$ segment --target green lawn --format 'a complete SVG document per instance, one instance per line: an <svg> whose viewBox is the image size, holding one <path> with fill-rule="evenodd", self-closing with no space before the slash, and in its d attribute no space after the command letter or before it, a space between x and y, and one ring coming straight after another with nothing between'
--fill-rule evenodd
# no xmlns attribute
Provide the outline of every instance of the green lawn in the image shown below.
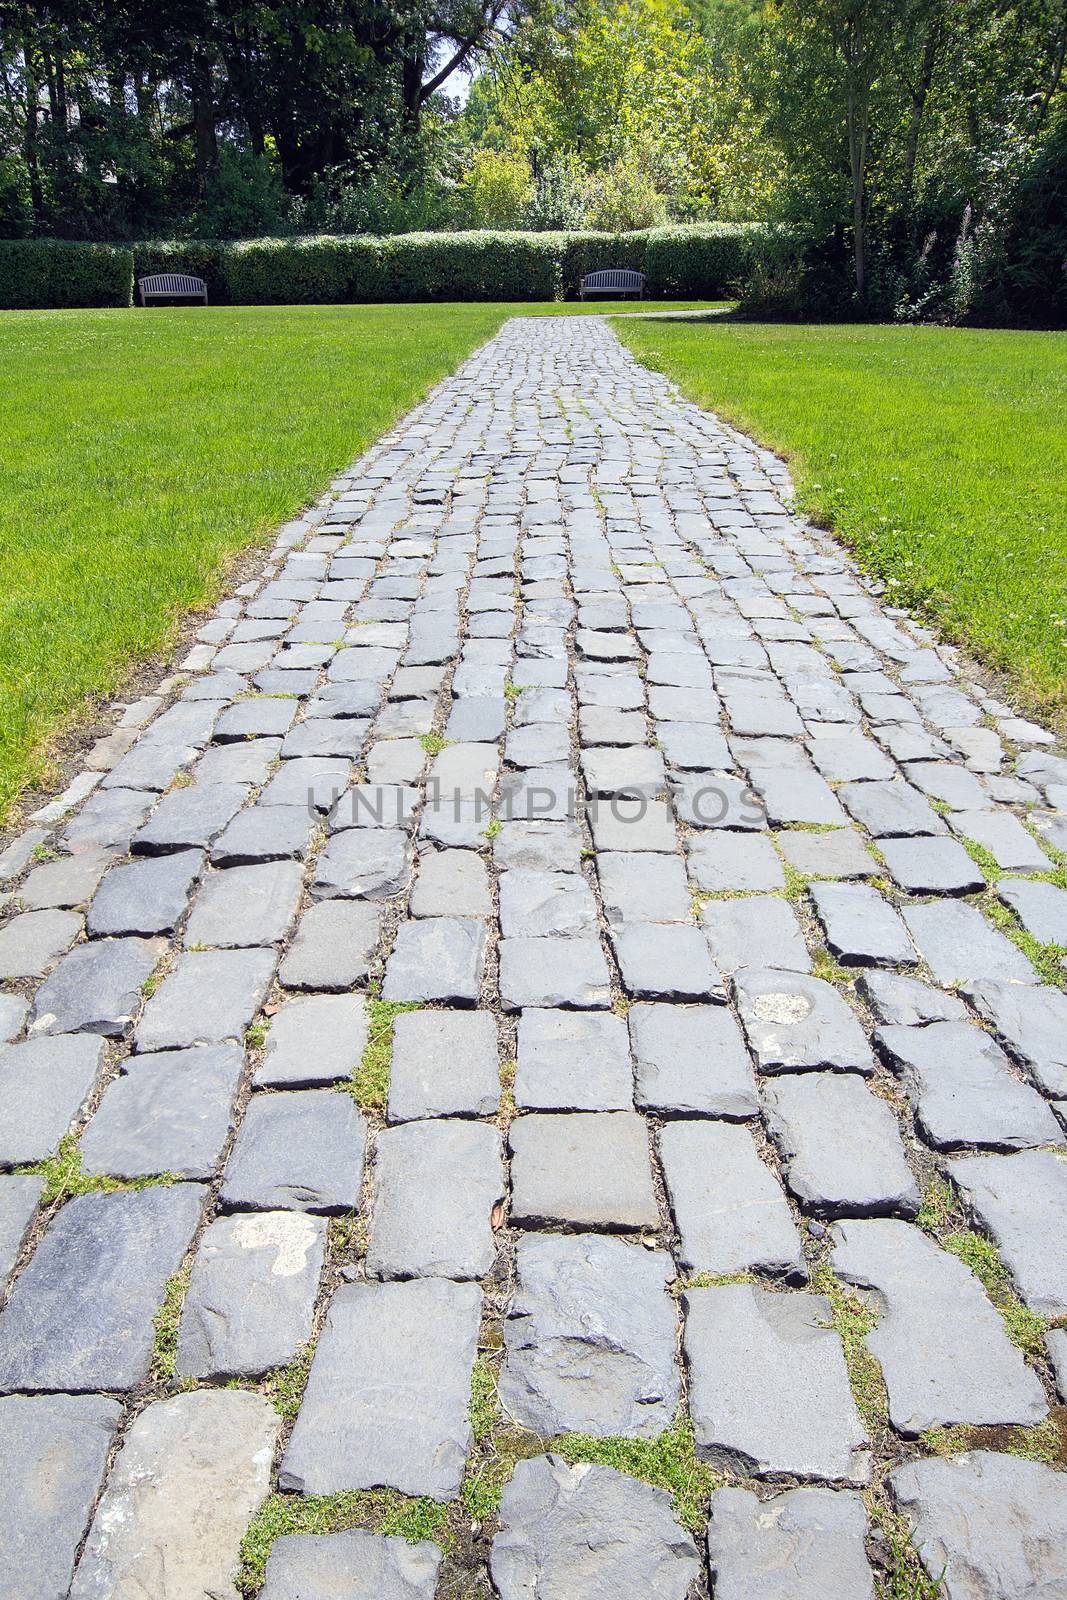
<svg viewBox="0 0 1067 1600"><path fill-rule="evenodd" d="M0 820L24 784L48 780L48 739L86 709L87 702L118 687L134 662L166 645L182 612L209 603L219 593L228 559L319 494L334 475L514 313L581 312L581 306L444 305L440 306L230 308L1 314L0 327Z"/></svg>
<svg viewBox="0 0 1067 1600"><path fill-rule="evenodd" d="M1008 672L1024 704L1067 724L1067 334L865 326L781 326L714 320L703 323L661 320L615 322L616 330L643 363L667 372L689 397L718 412L790 459L802 504L815 519L840 531L867 569L887 579L894 600L923 610L984 660Z"/></svg>

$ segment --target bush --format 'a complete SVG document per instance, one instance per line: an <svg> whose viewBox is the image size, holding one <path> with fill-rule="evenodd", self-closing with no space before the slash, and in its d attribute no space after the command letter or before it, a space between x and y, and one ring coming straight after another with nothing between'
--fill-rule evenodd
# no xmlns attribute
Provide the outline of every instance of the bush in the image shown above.
<svg viewBox="0 0 1067 1600"><path fill-rule="evenodd" d="M348 236L255 240L224 245L221 263L226 296L234 304L268 304L339 303L377 301L383 298L382 263L383 241L370 237Z"/></svg>
<svg viewBox="0 0 1067 1600"><path fill-rule="evenodd" d="M707 298L737 293L741 290L756 263L767 236L767 231L758 224L714 223L694 226L679 226L650 230L647 234L645 261L650 293L669 298Z"/></svg>
<svg viewBox="0 0 1067 1600"><path fill-rule="evenodd" d="M591 179L589 187L588 220L594 228L623 232L663 227L668 221L668 206L666 197L658 191L651 175L640 165L632 161L618 160Z"/></svg>
<svg viewBox="0 0 1067 1600"><path fill-rule="evenodd" d="M167 272L184 273L201 278L205 281L210 304L225 303L228 299L223 260L224 255L229 247L220 241L210 240L189 239L173 241L150 241L135 243L133 247L135 281L150 274Z"/></svg>
<svg viewBox="0 0 1067 1600"><path fill-rule="evenodd" d="M514 229L520 226L526 209L532 198L533 188L529 166L525 160L507 152L484 149L475 151L468 169L459 181L457 198L465 220L470 228Z"/></svg>
<svg viewBox="0 0 1067 1600"><path fill-rule="evenodd" d="M559 245L551 236L513 232L472 232L468 233L397 235L382 241L386 299L401 301L461 300L555 300L563 296Z"/></svg>
<svg viewBox="0 0 1067 1600"><path fill-rule="evenodd" d="M133 254L130 249L110 245L46 240L0 241L0 309L127 307L132 304Z"/></svg>

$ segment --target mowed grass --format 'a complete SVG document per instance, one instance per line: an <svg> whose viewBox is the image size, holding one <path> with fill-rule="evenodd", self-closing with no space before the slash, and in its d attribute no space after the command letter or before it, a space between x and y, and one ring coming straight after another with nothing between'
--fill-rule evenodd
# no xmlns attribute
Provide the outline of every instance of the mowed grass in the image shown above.
<svg viewBox="0 0 1067 1600"><path fill-rule="evenodd" d="M690 396L789 458L803 509L844 537L866 569L887 580L891 600L920 609L952 637L1010 676L1020 703L1067 726L1067 334L870 326L784 326L715 320L620 322L612 325L642 362L667 373Z"/></svg>

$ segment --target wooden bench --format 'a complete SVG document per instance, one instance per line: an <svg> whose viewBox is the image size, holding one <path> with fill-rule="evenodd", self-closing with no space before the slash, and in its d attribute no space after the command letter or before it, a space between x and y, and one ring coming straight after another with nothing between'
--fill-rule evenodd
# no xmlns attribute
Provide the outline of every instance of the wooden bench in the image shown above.
<svg viewBox="0 0 1067 1600"><path fill-rule="evenodd" d="M207 306L208 298L205 281L195 276L177 273L162 273L145 276L137 281L142 307L151 300L182 299L199 301Z"/></svg>
<svg viewBox="0 0 1067 1600"><path fill-rule="evenodd" d="M582 299L594 294L608 294L614 296L623 296L635 293L639 298L643 298L646 279L645 275L637 271L626 269L604 269L587 274L581 278L579 292Z"/></svg>

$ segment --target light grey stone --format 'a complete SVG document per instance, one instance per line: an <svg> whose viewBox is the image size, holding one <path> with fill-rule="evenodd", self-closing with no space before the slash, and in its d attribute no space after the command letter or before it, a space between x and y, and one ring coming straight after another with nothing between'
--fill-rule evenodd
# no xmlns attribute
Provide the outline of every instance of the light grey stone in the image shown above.
<svg viewBox="0 0 1067 1600"><path fill-rule="evenodd" d="M591 1234L526 1236L518 1241L517 1286L504 1326L506 1357L499 1385L500 1400L507 1417L545 1437L576 1430L596 1436L654 1437L671 1424L681 1391L676 1356L675 1307L666 1289L675 1273L668 1254Z"/></svg>
<svg viewBox="0 0 1067 1600"><path fill-rule="evenodd" d="M680 1238L678 1261L685 1272L727 1275L753 1270L802 1282L808 1278L800 1238L782 1190L770 1168L761 1160L751 1133L745 1128L704 1120L670 1122L660 1133L659 1148L670 1207Z"/></svg>
<svg viewBox="0 0 1067 1600"><path fill-rule="evenodd" d="M383 1486L444 1501L458 1496L472 1436L468 1413L472 1367L476 1356L482 1295L477 1285L427 1279L403 1283L342 1285L334 1295L312 1365L305 1396L280 1470L279 1487L301 1493L322 1494Z"/></svg>
<svg viewBox="0 0 1067 1600"><path fill-rule="evenodd" d="M351 774L351 762L343 758L306 756L285 760L258 797L260 805L302 806L309 812L329 813L347 788Z"/></svg>
<svg viewBox="0 0 1067 1600"><path fill-rule="evenodd" d="M93 1093L104 1064L104 1041L94 1035L34 1039L0 1049L0 1168L41 1161L53 1153L75 1118L85 1109Z"/></svg>
<svg viewBox="0 0 1067 1600"><path fill-rule="evenodd" d="M897 780L843 784L837 793L852 816L876 839L902 837L942 835L947 832L946 824L917 790L905 781Z"/></svg>
<svg viewBox="0 0 1067 1600"><path fill-rule="evenodd" d="M496 1023L488 1012L429 1010L398 1014L394 1022L392 1060L388 1100L388 1121L398 1123L429 1117L472 1116L495 1116L500 1100L499 1062Z"/></svg>
<svg viewBox="0 0 1067 1600"><path fill-rule="evenodd" d="M30 873L18 892L18 900L26 910L35 910L61 908L67 909L84 905L92 896L113 858L112 852L88 851L80 854L41 864Z"/></svg>
<svg viewBox="0 0 1067 1600"><path fill-rule="evenodd" d="M142 1052L186 1047L196 1044L240 1040L259 1007L273 975L275 956L273 950L186 952L178 956L173 968L147 1004L135 1033L136 1048Z"/></svg>
<svg viewBox="0 0 1067 1600"><path fill-rule="evenodd" d="M1009 939L989 923L975 906L948 901L904 907L903 915L915 944L937 981L950 985L985 978L1033 983L1038 983L1037 975L1029 961Z"/></svg>
<svg viewBox="0 0 1067 1600"><path fill-rule="evenodd" d="M1067 996L1052 987L1037 987L1011 982L1000 982L990 978L965 986L965 992L983 1018L992 1025L998 1041L1029 1070L1035 1080L1046 1093L1057 1098L1067 1097Z"/></svg>
<svg viewBox="0 0 1067 1600"><path fill-rule="evenodd" d="M0 1320L0 1390L130 1391L146 1378L153 1350L153 1320L163 1300L166 1283L180 1265L198 1223L205 1190L194 1184L78 1196L62 1207L15 1284Z"/></svg>
<svg viewBox="0 0 1067 1600"><path fill-rule="evenodd" d="M610 796L618 794L655 796L664 789L666 782L663 758L659 751L642 744L626 747L587 748L582 752L581 765L587 791L591 796Z"/></svg>
<svg viewBox="0 0 1067 1600"><path fill-rule="evenodd" d="M476 1003L480 996L485 966L486 930L484 922L477 918L440 916L402 923L398 929L395 946L387 961L382 996L386 1001L442 1001L448 1003Z"/></svg>
<svg viewBox="0 0 1067 1600"><path fill-rule="evenodd" d="M348 1080L360 1062L368 1039L369 1026L365 1000L359 995L315 995L285 1003L271 1019L262 1059L252 1079L256 1087L297 1088L322 1086Z"/></svg>
<svg viewBox="0 0 1067 1600"><path fill-rule="evenodd" d="M456 917L489 917L493 910L485 861L473 851L456 849L425 853L421 858L409 908L413 917L451 916Z"/></svg>
<svg viewBox="0 0 1067 1600"><path fill-rule="evenodd" d="M98 1509L71 1591L71 1600L136 1600L151 1594L154 1600L187 1600L194 1595L233 1600L240 1545L248 1524L269 1491L272 1454L282 1421L268 1401L258 1394L225 1390L202 1390L154 1402L139 1414L129 1428Z"/></svg>
<svg viewBox="0 0 1067 1600"><path fill-rule="evenodd" d="M855 1492L812 1488L792 1489L761 1502L751 1490L729 1487L713 1491L707 1540L708 1560L717 1600L849 1600L875 1600L874 1579L864 1551L868 1520L863 1500Z"/></svg>
<svg viewBox="0 0 1067 1600"><path fill-rule="evenodd" d="M88 1032L118 1039L128 1035L141 1002L143 986L154 970L166 948L164 941L127 938L80 943L68 953L37 992L31 1015L31 1027L36 1034L69 1034Z"/></svg>
<svg viewBox="0 0 1067 1600"><path fill-rule="evenodd" d="M315 816L304 806L263 806L255 805L238 813L217 838L211 848L211 861L217 868L249 865L259 862L304 859L315 824Z"/></svg>
<svg viewBox="0 0 1067 1600"><path fill-rule="evenodd" d="M225 1171L220 1199L225 1208L260 1210L288 1209L330 1214L355 1208L360 1200L367 1126L350 1096L327 1089L255 1095L247 1109Z"/></svg>
<svg viewBox="0 0 1067 1600"><path fill-rule="evenodd" d="M676 849L677 839L670 808L666 800L616 797L590 806L589 815L594 844L598 852L617 851L623 852L644 851L671 853Z"/></svg>
<svg viewBox="0 0 1067 1600"><path fill-rule="evenodd" d="M372 957L379 940L383 911L381 906L373 903L338 900L328 900L310 906L300 919L295 936L279 968L279 978L288 988L345 992L368 977Z"/></svg>
<svg viewBox="0 0 1067 1600"><path fill-rule="evenodd" d="M131 843L132 853L152 855L187 849L206 849L243 805L249 793L247 783L223 781L208 783L198 783L191 787L177 789L164 796L148 821L135 834Z"/></svg>
<svg viewBox="0 0 1067 1600"><path fill-rule="evenodd" d="M839 1222L832 1257L834 1272L852 1285L877 1293L878 1322L863 1341L880 1364L888 1395L890 1422L898 1432L913 1438L936 1426L1017 1424L1034 1426L1049 1413L1042 1384L1009 1338L1003 1320L968 1267L911 1224L890 1219Z"/></svg>
<svg viewBox="0 0 1067 1600"><path fill-rule="evenodd" d="M856 831L850 828L836 828L828 832L785 831L777 835L777 843L787 863L797 872L811 878L852 879L878 875L878 864Z"/></svg>
<svg viewBox="0 0 1067 1600"><path fill-rule="evenodd" d="M44 1188L44 1179L37 1175L0 1176L0 1294L2 1294L19 1255L36 1212L39 1199Z"/></svg>
<svg viewBox="0 0 1067 1600"><path fill-rule="evenodd" d="M896 1468L886 1480L895 1506L912 1524L912 1541L931 1580L939 1583L946 1600L991 1600L995 1597L1054 1597L1067 1589L1067 1502L1060 1474L1040 1463L991 1452L973 1451L948 1459L916 1460Z"/></svg>
<svg viewBox="0 0 1067 1600"><path fill-rule="evenodd" d="M818 883L811 886L811 896L825 931L827 946L832 954L845 965L913 965L918 959L897 911L870 885L847 883Z"/></svg>
<svg viewBox="0 0 1067 1600"><path fill-rule="evenodd" d="M83 919L77 912L63 910L28 911L12 918L0 928L0 979L41 978L70 947L81 931Z"/></svg>
<svg viewBox="0 0 1067 1600"><path fill-rule="evenodd" d="M997 885L997 896L1014 911L1026 930L1035 938L1043 943L1067 946L1067 892L1051 883L1004 877Z"/></svg>
<svg viewBox="0 0 1067 1600"><path fill-rule="evenodd" d="M785 880L781 863L769 838L756 834L725 831L690 835L685 842L689 877L698 889L710 893L729 891L772 891L784 888Z"/></svg>
<svg viewBox="0 0 1067 1600"><path fill-rule="evenodd" d="M972 840L990 853L1001 870L1013 872L1049 871L1053 863L1017 818L1008 811L976 810L952 813L949 819L953 829L960 837Z"/></svg>
<svg viewBox="0 0 1067 1600"><path fill-rule="evenodd" d="M499 886L501 935L506 939L513 937L596 937L598 929L596 905L590 888L581 874L536 872L516 867L501 876Z"/></svg>
<svg viewBox="0 0 1067 1600"><path fill-rule="evenodd" d="M274 1542L267 1562L265 1582L259 1600L369 1600L434 1600L443 1551L429 1540L410 1543L404 1538L379 1535L360 1528L331 1534L283 1535Z"/></svg>
<svg viewBox="0 0 1067 1600"><path fill-rule="evenodd" d="M411 870L411 850L407 834L403 830L384 828L353 828L334 835L316 861L313 893L320 898L341 897L386 900L406 889Z"/></svg>
<svg viewBox="0 0 1067 1600"><path fill-rule="evenodd" d="M179 1326L176 1361L178 1373L185 1377L214 1380L258 1376L289 1364L311 1337L314 1304L325 1253L328 1224L324 1218L280 1210L221 1217L212 1222L202 1237L193 1265Z"/></svg>
<svg viewBox="0 0 1067 1600"><path fill-rule="evenodd" d="M700 930L680 924L641 924L613 929L612 942L624 988L637 999L683 1001L725 1000L725 987L711 956L706 939Z"/></svg>
<svg viewBox="0 0 1067 1600"><path fill-rule="evenodd" d="M957 839L942 838L885 839L881 845L882 854L892 876L902 888L916 894L935 893L964 894L985 888L985 880L983 874Z"/></svg>
<svg viewBox="0 0 1067 1600"><path fill-rule="evenodd" d="M291 926L302 889L302 869L297 862L275 861L214 871L204 880L185 928L185 945L230 948L266 945L283 941Z"/></svg>
<svg viewBox="0 0 1067 1600"><path fill-rule="evenodd" d="M12 1042L21 1033L30 1009L30 1002L23 995L0 993L0 1045Z"/></svg>
<svg viewBox="0 0 1067 1600"><path fill-rule="evenodd" d="M537 1007L607 1008L611 1003L610 974L599 941L594 938L547 938L511 937L500 940L499 950L501 1003L506 1011Z"/></svg>
<svg viewBox="0 0 1067 1600"><path fill-rule="evenodd" d="M495 1592L504 1600L523 1600L536 1594L579 1600L609 1600L622 1595L655 1595L658 1600L685 1600L701 1569L696 1546L676 1519L670 1495L606 1466L581 1464L570 1468L558 1455L546 1455L517 1462L500 1507L501 1530L494 1538L489 1559Z"/></svg>
<svg viewBox="0 0 1067 1600"><path fill-rule="evenodd" d="M806 973L811 971L812 963L796 913L784 898L773 895L753 895L735 899L712 900L701 907L700 922L716 964L723 973L732 974L751 965Z"/></svg>
<svg viewBox="0 0 1067 1600"><path fill-rule="evenodd" d="M133 935L148 936L172 932L185 911L191 891L203 868L204 856L202 851L186 850L111 868L97 891L88 912L87 929L91 937Z"/></svg>
<svg viewBox="0 0 1067 1600"><path fill-rule="evenodd" d="M847 818L833 791L823 778L814 772L761 768L752 770L752 786L762 797L771 826L795 823L831 826L845 825Z"/></svg>
<svg viewBox="0 0 1067 1600"><path fill-rule="evenodd" d="M7 1600L66 1600L73 1573L76 1555L91 1516L121 1412L118 1402L104 1397L85 1395L10 1396L0 1401L0 1454L13 1467L0 1512L0 1590Z"/></svg>
<svg viewBox="0 0 1067 1600"><path fill-rule="evenodd" d="M853 1012L828 982L806 975L747 968L738 974L735 985L739 1013L760 1070L767 1073L825 1068L870 1073L875 1063L865 1035Z"/></svg>
<svg viewBox="0 0 1067 1600"><path fill-rule="evenodd" d="M583 837L577 823L572 819L561 821L503 821L499 832L492 841L493 861L498 870L523 869L548 872L579 872Z"/></svg>
<svg viewBox="0 0 1067 1600"><path fill-rule="evenodd" d="M963 1002L954 995L937 990L919 980L892 972L870 971L857 978L857 989L870 1007L879 1022L890 1024L917 1025L938 1021L967 1021L967 1012Z"/></svg>
<svg viewBox="0 0 1067 1600"><path fill-rule="evenodd" d="M514 1090L517 1105L524 1109L559 1111L611 1111L633 1109L633 1076L626 1023L612 1014L529 1008L521 1014L518 1031L518 1054Z"/></svg>
<svg viewBox="0 0 1067 1600"><path fill-rule="evenodd" d="M541 1114L522 1116L510 1125L509 1142L512 1155L512 1220L519 1225L561 1224L578 1227L656 1230L660 1222L652 1181L645 1119L630 1111L561 1115Z"/></svg>
<svg viewBox="0 0 1067 1600"><path fill-rule="evenodd" d="M788 1474L795 1477L861 1486L870 1478L869 1445L850 1389L840 1340L832 1326L829 1302L819 1294L770 1292L748 1283L688 1290L682 1299L685 1316L683 1343L690 1376L690 1403L699 1457L723 1468L759 1478Z"/></svg>
<svg viewBox="0 0 1067 1600"><path fill-rule="evenodd" d="M499 1133L495 1127L469 1120L432 1119L410 1122L384 1130L378 1135L375 1174L375 1198L371 1219L366 1265L368 1276L379 1278L443 1277L459 1280L481 1279L491 1268L496 1253L491 1214L506 1192Z"/></svg>
<svg viewBox="0 0 1067 1600"><path fill-rule="evenodd" d="M1012 1155L962 1158L947 1163L955 1183L965 1192L972 1212L998 1248L1027 1306L1038 1315L1052 1320L1067 1315L1067 1228L1063 1225L1067 1209L1067 1154L1033 1150Z"/></svg>
<svg viewBox="0 0 1067 1600"><path fill-rule="evenodd" d="M242 1052L236 1045L228 1044L127 1058L122 1072L110 1085L79 1143L84 1170L105 1173L123 1180L167 1173L184 1179L209 1180L217 1167L232 1126L232 1112L242 1071Z"/></svg>
<svg viewBox="0 0 1067 1600"><path fill-rule="evenodd" d="M736 1022L724 1006L680 1006L653 1003L633 1005L628 1014L636 1072L636 1101L639 1107L666 1116L706 1116L736 1120L754 1116L760 1107L750 1059Z"/></svg>
<svg viewBox="0 0 1067 1600"><path fill-rule="evenodd" d="M921 1135L939 1151L970 1145L1002 1150L1021 1149L1061 1140L1061 1131L1052 1111L1035 1089L1012 1076L1004 1052L983 1030L967 1023L937 1022L916 1029L891 1025L879 1028L875 1036L878 1046L898 1073L913 1104Z"/></svg>
<svg viewBox="0 0 1067 1600"><path fill-rule="evenodd" d="M803 1209L823 1217L892 1214L914 1216L921 1201L917 1182L908 1166L896 1116L887 1102L871 1092L855 1074L805 1073L780 1076L765 1087L765 1113L768 1129L783 1161L787 1186Z"/></svg>

